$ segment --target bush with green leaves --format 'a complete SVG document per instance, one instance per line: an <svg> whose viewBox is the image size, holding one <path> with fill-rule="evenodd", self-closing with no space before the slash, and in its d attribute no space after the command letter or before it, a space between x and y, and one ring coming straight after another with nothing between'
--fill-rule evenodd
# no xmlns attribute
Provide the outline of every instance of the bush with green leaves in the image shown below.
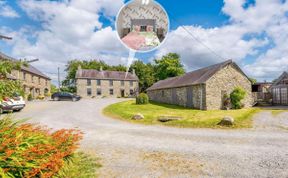
<svg viewBox="0 0 288 178"><path fill-rule="evenodd" d="M29 95L28 93L27 99L28 101L32 101L33 99L33 97L31 93Z"/></svg>
<svg viewBox="0 0 288 178"><path fill-rule="evenodd" d="M19 81L7 80L0 80L0 100L2 100L4 96L5 97L13 97L15 93L17 93L23 96L24 96L24 92L21 86L21 83Z"/></svg>
<svg viewBox="0 0 288 178"><path fill-rule="evenodd" d="M138 97L137 95L136 102L137 105L142 105L149 104L149 98L147 94L143 93L141 93Z"/></svg>
<svg viewBox="0 0 288 178"><path fill-rule="evenodd" d="M245 97L246 95L246 91L242 88L240 87L236 87L232 92L230 95L230 98L233 110L234 109L240 109L244 107L244 106L241 102Z"/></svg>

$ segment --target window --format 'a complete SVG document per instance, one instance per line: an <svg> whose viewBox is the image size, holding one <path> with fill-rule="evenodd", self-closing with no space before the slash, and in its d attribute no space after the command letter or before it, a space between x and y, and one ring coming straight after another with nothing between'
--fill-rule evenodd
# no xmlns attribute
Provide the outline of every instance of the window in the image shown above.
<svg viewBox="0 0 288 178"><path fill-rule="evenodd" d="M87 86L91 86L91 80L89 79L87 79Z"/></svg>
<svg viewBox="0 0 288 178"><path fill-rule="evenodd" d="M31 76L31 82L34 83L34 80L32 79L34 79L32 74Z"/></svg>
<svg viewBox="0 0 288 178"><path fill-rule="evenodd" d="M23 80L26 80L26 74L27 73L23 72Z"/></svg>
<svg viewBox="0 0 288 178"><path fill-rule="evenodd" d="M48 80L45 80L45 85L48 86Z"/></svg>
<svg viewBox="0 0 288 178"><path fill-rule="evenodd" d="M38 83L41 84L41 80L39 76L38 79Z"/></svg>
<svg viewBox="0 0 288 178"><path fill-rule="evenodd" d="M101 80L97 80L97 86L101 86Z"/></svg>
<svg viewBox="0 0 288 178"><path fill-rule="evenodd" d="M111 87L112 85L113 87L113 80L111 80L109 82Z"/></svg>
<svg viewBox="0 0 288 178"><path fill-rule="evenodd" d="M133 81L130 81L130 87L134 86L133 85Z"/></svg>
<svg viewBox="0 0 288 178"><path fill-rule="evenodd" d="M130 96L134 95L134 90L131 89L130 92Z"/></svg>
<svg viewBox="0 0 288 178"><path fill-rule="evenodd" d="M114 95L114 90L112 89L109 90L110 95Z"/></svg>
<svg viewBox="0 0 288 178"><path fill-rule="evenodd" d="M163 89L162 92L162 97L165 97L165 93Z"/></svg>
<svg viewBox="0 0 288 178"><path fill-rule="evenodd" d="M124 84L124 81L121 81L121 86L124 86L125 82Z"/></svg>
<svg viewBox="0 0 288 178"><path fill-rule="evenodd" d="M87 96L91 96L92 95L92 91L91 88L87 88Z"/></svg>
<svg viewBox="0 0 288 178"><path fill-rule="evenodd" d="M102 94L101 88L100 90L98 87L97 92L97 96L101 96Z"/></svg>

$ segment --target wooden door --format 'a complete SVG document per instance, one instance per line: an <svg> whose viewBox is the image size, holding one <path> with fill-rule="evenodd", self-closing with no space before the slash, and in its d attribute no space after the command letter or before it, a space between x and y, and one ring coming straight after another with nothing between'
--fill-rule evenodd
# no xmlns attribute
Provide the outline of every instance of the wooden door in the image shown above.
<svg viewBox="0 0 288 178"><path fill-rule="evenodd" d="M186 88L187 92L187 102L186 106L190 108L193 108L193 87L191 86Z"/></svg>

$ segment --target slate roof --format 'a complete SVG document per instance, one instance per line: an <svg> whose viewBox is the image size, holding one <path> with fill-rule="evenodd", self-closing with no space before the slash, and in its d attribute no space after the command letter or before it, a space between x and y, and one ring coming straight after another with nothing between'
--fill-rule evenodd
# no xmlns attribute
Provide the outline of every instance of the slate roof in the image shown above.
<svg viewBox="0 0 288 178"><path fill-rule="evenodd" d="M26 66L22 66L21 68L22 70L27 72L32 73L41 77L51 80L48 76L44 74L36 68L30 64L28 64L27 68ZM10 60L13 61L17 61L17 60L0 52L0 59Z"/></svg>
<svg viewBox="0 0 288 178"><path fill-rule="evenodd" d="M81 69L77 71L76 75L76 79L90 79L113 80L120 80L133 81L137 81L139 80L137 76L132 74L133 73L128 73L127 76L126 75L126 72L110 71L103 71L93 70ZM126 77L125 79L125 75Z"/></svg>
<svg viewBox="0 0 288 178"><path fill-rule="evenodd" d="M209 79L217 72L222 69L226 66L231 64L232 65L244 75L248 78L244 73L239 67L238 65L231 60L229 60L224 62L200 69L184 74L186 75L165 79L167 80L162 80L154 84L154 85L147 89L147 91L162 89L174 88L181 87L190 86L200 84L204 84Z"/></svg>

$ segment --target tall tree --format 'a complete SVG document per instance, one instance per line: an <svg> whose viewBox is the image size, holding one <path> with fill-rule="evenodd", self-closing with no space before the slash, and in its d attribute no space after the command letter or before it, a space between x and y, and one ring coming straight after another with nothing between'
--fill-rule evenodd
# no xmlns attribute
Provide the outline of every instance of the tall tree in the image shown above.
<svg viewBox="0 0 288 178"><path fill-rule="evenodd" d="M160 58L162 59L155 59L155 76L157 80L163 80L168 78L173 77L179 76L184 74L185 72L184 68L180 60L180 56L178 54L174 53L170 53Z"/></svg>
<svg viewBox="0 0 288 178"><path fill-rule="evenodd" d="M148 87L152 86L155 81L154 72L154 68L152 64L150 63L146 64L139 60L140 61L135 61L131 66L131 67L130 71L135 70L135 72L139 79L139 84L140 92L144 92Z"/></svg>

